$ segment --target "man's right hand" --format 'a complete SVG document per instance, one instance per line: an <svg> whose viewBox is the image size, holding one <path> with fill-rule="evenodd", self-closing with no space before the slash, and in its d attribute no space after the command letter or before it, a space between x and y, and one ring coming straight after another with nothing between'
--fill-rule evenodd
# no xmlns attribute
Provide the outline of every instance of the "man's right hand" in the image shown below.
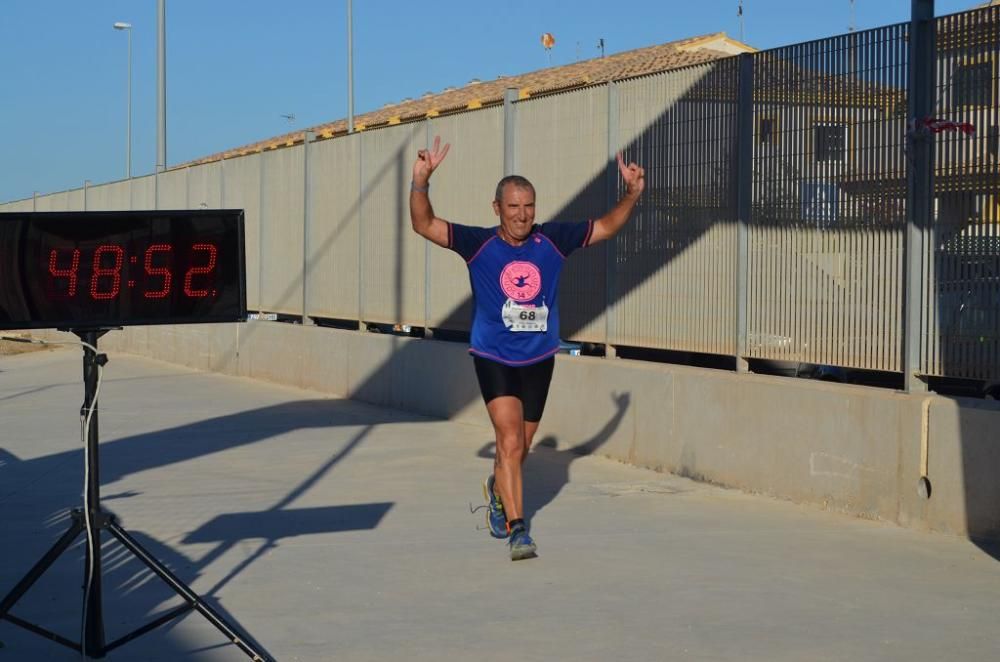
<svg viewBox="0 0 1000 662"><path fill-rule="evenodd" d="M413 173L412 177L414 186L422 188L427 186L430 177L433 172L444 159L448 152L450 147L450 143L446 143L442 148L440 145L440 136L435 136L432 148L429 150L425 149L419 150L417 159L413 167Z"/></svg>

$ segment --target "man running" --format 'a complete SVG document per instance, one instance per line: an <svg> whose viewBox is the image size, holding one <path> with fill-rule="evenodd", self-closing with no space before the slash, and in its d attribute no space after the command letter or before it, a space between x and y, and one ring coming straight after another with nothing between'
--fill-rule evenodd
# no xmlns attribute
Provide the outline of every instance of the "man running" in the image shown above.
<svg viewBox="0 0 1000 662"><path fill-rule="evenodd" d="M522 468L543 413L559 342L558 282L565 259L575 250L612 238L626 223L644 187L644 169L633 163L626 165L620 153L616 159L627 191L612 209L595 221L535 224L535 189L526 178L515 175L504 177L497 185L492 211L499 217L499 227L481 228L451 223L436 216L429 199L429 179L448 153L451 144L442 145L436 136L431 150L420 150L413 168L409 204L413 230L435 244L453 250L467 261L474 300L470 348L481 390L495 432L496 446L494 472L483 484L488 506L487 520L493 537L508 538L512 561L536 557L536 548L524 519Z"/></svg>

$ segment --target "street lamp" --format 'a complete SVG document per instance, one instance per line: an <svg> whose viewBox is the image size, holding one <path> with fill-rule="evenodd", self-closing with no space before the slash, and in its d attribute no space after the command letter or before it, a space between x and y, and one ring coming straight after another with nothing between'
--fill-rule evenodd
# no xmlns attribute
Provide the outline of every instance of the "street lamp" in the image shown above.
<svg viewBox="0 0 1000 662"><path fill-rule="evenodd" d="M132 98L132 24L125 22L114 22L113 28L120 31L123 30L128 32L128 58L127 113L126 157L126 177L131 180L131 130L132 114L131 110Z"/></svg>

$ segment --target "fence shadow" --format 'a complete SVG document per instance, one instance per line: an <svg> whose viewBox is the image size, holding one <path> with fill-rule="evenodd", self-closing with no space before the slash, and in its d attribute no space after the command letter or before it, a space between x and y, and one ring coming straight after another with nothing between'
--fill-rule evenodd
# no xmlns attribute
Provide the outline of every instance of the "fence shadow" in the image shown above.
<svg viewBox="0 0 1000 662"><path fill-rule="evenodd" d="M105 483L112 483L134 473L189 460L255 443L298 429L367 424L336 452L317 466L268 510L221 514L202 524L181 541L185 544L212 544L213 548L196 559L162 544L140 529L126 531L189 586L204 575L209 567L242 542L261 540L260 547L207 590L195 588L200 597L236 626L240 623L219 604L218 591L283 539L318 534L375 529L393 506L391 502L333 505L316 508L295 508L289 506L348 456L366 439L380 418L398 423L400 417L345 401L319 400L293 402L210 419L151 433L135 435L101 444ZM6 591L39 558L55 536L69 526L66 508L78 506L83 460L82 451L70 451L23 461L5 450L0 455L0 481L5 487L1 500L12 516L5 517L1 526L5 555L0 584ZM108 534L102 536L107 642L153 620L180 602L175 593ZM14 614L78 640L73 624L79 622L79 604L61 599L78 587L84 547L81 537L15 606ZM175 620L149 634L146 645L125 644L123 655L132 655L136 649L143 651L143 659L174 660L192 654L183 647L183 637L165 635L181 621ZM9 636L6 631L0 639L16 643L16 650L35 659L55 659L49 645L19 633ZM137 496L140 492L132 490L104 497L109 501ZM46 606L54 599L67 606L54 612ZM155 645L156 655L147 656L148 645Z"/></svg>

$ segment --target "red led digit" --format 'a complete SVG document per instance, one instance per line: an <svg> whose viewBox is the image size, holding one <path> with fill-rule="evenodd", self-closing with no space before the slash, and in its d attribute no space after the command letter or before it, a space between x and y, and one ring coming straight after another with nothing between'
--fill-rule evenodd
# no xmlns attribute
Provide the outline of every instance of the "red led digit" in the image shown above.
<svg viewBox="0 0 1000 662"><path fill-rule="evenodd" d="M121 271L124 261L124 251L121 246L106 244L98 247L95 252L93 263L93 274L90 291L91 297L96 300L105 300L112 299L119 294L121 281ZM115 263L113 267L101 267L101 256L107 253L114 254ZM111 278L111 287L109 291L98 291L102 278Z"/></svg>
<svg viewBox="0 0 1000 662"><path fill-rule="evenodd" d="M154 299L167 297L171 289L172 275L169 268L165 266L161 267L153 267L153 259L155 253L165 253L169 254L172 248L170 244L154 244L147 249L145 255L145 270L148 275L153 276L161 276L163 280L161 289L156 291L145 292L143 297Z"/></svg>
<svg viewBox="0 0 1000 662"><path fill-rule="evenodd" d="M215 291L210 291L207 289L193 289L192 284L193 279L196 275L209 274L215 270L217 258L217 249L214 244L202 243L197 243L192 246L192 252L201 251L208 253L207 262L206 266L192 267L186 273L184 284L184 292L188 297L197 298L211 296L215 296ZM192 262L195 260L192 255Z"/></svg>
<svg viewBox="0 0 1000 662"><path fill-rule="evenodd" d="M75 297L78 279L77 275L80 259L80 253L79 249L73 249L72 253L71 266L67 269L61 269L57 268L57 251L54 249L50 251L49 264L49 273L54 278L68 278L68 287L65 296L67 298Z"/></svg>

